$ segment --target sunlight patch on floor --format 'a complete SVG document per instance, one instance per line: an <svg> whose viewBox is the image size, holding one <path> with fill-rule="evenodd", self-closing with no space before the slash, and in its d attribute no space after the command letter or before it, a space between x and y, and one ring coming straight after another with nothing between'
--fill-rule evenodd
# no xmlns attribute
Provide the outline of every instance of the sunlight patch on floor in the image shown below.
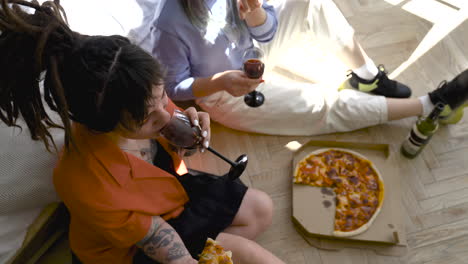
<svg viewBox="0 0 468 264"><path fill-rule="evenodd" d="M398 5L406 0L385 0L385 2L387 2L393 5Z"/></svg>
<svg viewBox="0 0 468 264"><path fill-rule="evenodd" d="M404 62L394 71L390 75L391 78L395 78L405 70L445 37L468 18L468 1L456 0L442 0L450 5L446 5L439 1L431 0L411 0L403 5L401 8L406 11L434 23L432 27L408 59ZM387 2L396 5L400 4L402 1L394 0L384 0Z"/></svg>
<svg viewBox="0 0 468 264"><path fill-rule="evenodd" d="M292 141L288 143L284 146L291 151L293 151L293 152L298 150L302 145L303 144L301 144L297 141Z"/></svg>
<svg viewBox="0 0 468 264"><path fill-rule="evenodd" d="M427 0L412 0L401 7L405 10L411 13L427 20L435 24L436 23L440 22L442 23L454 15L458 11L448 6L437 1Z"/></svg>

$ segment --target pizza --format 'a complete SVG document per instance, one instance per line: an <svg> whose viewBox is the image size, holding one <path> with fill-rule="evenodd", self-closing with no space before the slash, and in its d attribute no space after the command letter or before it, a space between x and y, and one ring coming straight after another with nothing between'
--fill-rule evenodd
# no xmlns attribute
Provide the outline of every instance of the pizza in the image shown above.
<svg viewBox="0 0 468 264"><path fill-rule="evenodd" d="M223 247L220 245L214 240L210 238L208 238L205 245L204 249L200 255L199 256L199 264L233 264L232 259L232 253L229 251L224 251Z"/></svg>
<svg viewBox="0 0 468 264"><path fill-rule="evenodd" d="M333 236L344 237L357 235L367 230L379 213L383 204L384 194L384 186L382 178L379 172L370 160L355 152L348 150L333 148L335 149L322 149L312 152L300 161L296 166L294 176L294 183L320 187L332 188L336 195L334 227Z"/></svg>

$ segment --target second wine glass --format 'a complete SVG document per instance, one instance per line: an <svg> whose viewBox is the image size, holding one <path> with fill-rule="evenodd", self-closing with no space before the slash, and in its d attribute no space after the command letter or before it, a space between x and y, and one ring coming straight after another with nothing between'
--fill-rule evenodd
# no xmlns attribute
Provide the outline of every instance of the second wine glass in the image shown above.
<svg viewBox="0 0 468 264"><path fill-rule="evenodd" d="M243 70L248 77L252 79L257 79L261 78L264 72L265 66L263 60L264 54L262 50L256 47L248 48L244 53L243 58ZM260 92L254 90L244 96L244 100L247 105L251 107L259 107L264 103L265 99L264 95Z"/></svg>

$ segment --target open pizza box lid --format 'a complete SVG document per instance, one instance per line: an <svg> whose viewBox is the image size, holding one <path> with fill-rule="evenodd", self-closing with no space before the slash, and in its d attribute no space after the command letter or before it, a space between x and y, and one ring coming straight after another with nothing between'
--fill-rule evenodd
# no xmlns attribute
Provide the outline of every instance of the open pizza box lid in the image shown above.
<svg viewBox="0 0 468 264"><path fill-rule="evenodd" d="M292 197L292 220L297 230L306 240L311 245L318 248L332 250L339 250L343 248L358 248L373 249L377 254L398 256L405 255L407 242L402 219L400 181L400 176L397 172L397 165L394 158L390 154L388 144L379 144L348 142L324 141L309 141L300 147L293 155L292 176L297 163L314 151L329 148L337 148L358 153L370 160L381 174L384 184L385 195L382 208L372 225L363 233L349 237L337 237L333 236L335 208L335 194L331 188L323 188L297 184L293 184Z"/></svg>

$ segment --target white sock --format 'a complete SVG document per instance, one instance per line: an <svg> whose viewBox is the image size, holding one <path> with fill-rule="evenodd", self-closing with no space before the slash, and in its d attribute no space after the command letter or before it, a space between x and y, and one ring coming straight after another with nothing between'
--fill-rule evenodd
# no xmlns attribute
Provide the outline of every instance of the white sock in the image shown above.
<svg viewBox="0 0 468 264"><path fill-rule="evenodd" d="M418 98L420 101L422 105L423 110L422 115L423 116L428 116L432 110L433 110L435 106L430 99L429 95L425 95Z"/></svg>
<svg viewBox="0 0 468 264"><path fill-rule="evenodd" d="M366 63L360 67L356 69L353 69L351 70L361 78L368 80L370 80L374 79L377 75L379 71L378 69L372 60L368 59L370 60L366 60Z"/></svg>

